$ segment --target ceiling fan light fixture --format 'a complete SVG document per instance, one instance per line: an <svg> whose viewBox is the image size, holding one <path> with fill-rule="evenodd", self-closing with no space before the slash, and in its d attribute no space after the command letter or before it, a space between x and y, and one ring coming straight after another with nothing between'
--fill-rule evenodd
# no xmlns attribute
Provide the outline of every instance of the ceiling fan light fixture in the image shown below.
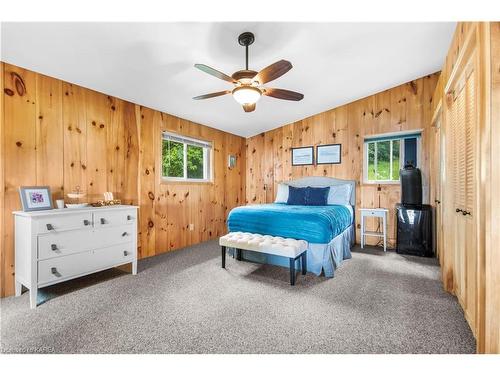
<svg viewBox="0 0 500 375"><path fill-rule="evenodd" d="M251 86L241 86L236 88L231 92L235 100L242 105L249 104L255 104L260 98L262 94L261 90L255 87Z"/></svg>

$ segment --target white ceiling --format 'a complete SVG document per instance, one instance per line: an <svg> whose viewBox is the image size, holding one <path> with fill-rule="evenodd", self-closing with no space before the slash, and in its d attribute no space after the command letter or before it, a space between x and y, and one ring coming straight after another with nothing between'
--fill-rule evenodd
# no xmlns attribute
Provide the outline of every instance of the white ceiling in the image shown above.
<svg viewBox="0 0 500 375"><path fill-rule="evenodd" d="M247 137L309 116L440 70L450 43L455 26L454 22L442 23L2 23L1 43L1 60L29 69L225 131ZM303 93L306 97L299 103L264 97L259 101L255 112L245 113L230 95L201 101L192 100L193 96L231 88L230 84L193 68L194 63L203 63L228 74L244 68L244 48L237 43L237 36L244 31L252 31L257 39L248 52L250 69L259 70L280 59L291 60L294 69L266 86L287 89Z"/></svg>

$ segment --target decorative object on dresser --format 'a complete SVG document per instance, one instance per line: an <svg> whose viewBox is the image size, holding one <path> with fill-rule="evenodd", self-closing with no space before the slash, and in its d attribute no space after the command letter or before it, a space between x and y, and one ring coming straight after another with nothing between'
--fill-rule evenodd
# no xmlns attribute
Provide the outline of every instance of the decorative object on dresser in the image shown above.
<svg viewBox="0 0 500 375"><path fill-rule="evenodd" d="M57 199L56 202L56 208L59 209L64 209L65 207L65 203L63 199Z"/></svg>
<svg viewBox="0 0 500 375"><path fill-rule="evenodd" d="M76 209L86 207L89 205L87 202L82 202L82 200L86 195L86 193L80 189L80 186L76 186L74 191L71 191L73 192L67 194L69 201L66 205L67 208Z"/></svg>
<svg viewBox="0 0 500 375"><path fill-rule="evenodd" d="M383 237L384 252L386 251L387 245L387 217L388 209L382 208L361 208L361 248L364 248L365 242L365 236ZM382 219L381 231L367 231L365 217L377 217Z"/></svg>
<svg viewBox="0 0 500 375"><path fill-rule="evenodd" d="M117 205L121 205L121 200L117 199L114 199L113 194L112 192L106 192L102 195L104 195L104 200L99 200L96 202L91 204L95 207L110 206Z"/></svg>
<svg viewBox="0 0 500 375"><path fill-rule="evenodd" d="M330 144L326 145L316 145L316 164L341 164L341 144Z"/></svg>
<svg viewBox="0 0 500 375"><path fill-rule="evenodd" d="M314 147L313 146L309 146L305 147L291 148L292 166L314 165Z"/></svg>
<svg viewBox="0 0 500 375"><path fill-rule="evenodd" d="M52 209L52 199L50 189L48 186L23 186L19 188L20 198L23 210L24 212L33 211L48 210Z"/></svg>
<svg viewBox="0 0 500 375"><path fill-rule="evenodd" d="M68 210L54 210L39 212L27 212L19 211L13 212L15 220L15 294L20 297L23 285L30 290L30 304L32 309L37 306L37 289L103 270L130 263L132 264L132 274L137 274L137 206L118 205L98 208L90 207Z"/></svg>

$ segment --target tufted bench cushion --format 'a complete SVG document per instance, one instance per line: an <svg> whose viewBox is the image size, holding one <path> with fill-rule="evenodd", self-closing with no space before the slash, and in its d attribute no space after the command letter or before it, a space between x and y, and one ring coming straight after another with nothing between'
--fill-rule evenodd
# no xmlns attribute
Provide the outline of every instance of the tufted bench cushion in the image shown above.
<svg viewBox="0 0 500 375"><path fill-rule="evenodd" d="M308 243L303 240L299 240L252 233L240 232L232 232L224 236L220 237L219 244L223 246L263 253L287 257L290 258L296 258L308 249Z"/></svg>

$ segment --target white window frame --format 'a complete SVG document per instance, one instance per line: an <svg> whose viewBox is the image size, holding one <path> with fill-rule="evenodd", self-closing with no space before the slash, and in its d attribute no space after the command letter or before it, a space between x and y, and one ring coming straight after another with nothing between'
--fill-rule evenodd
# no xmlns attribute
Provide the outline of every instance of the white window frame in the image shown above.
<svg viewBox="0 0 500 375"><path fill-rule="evenodd" d="M163 131L161 138L161 149L160 153L161 163L161 177L162 181L184 182L188 183L193 182L212 182L213 175L212 170L213 172L213 146L212 142L181 135L171 132ZM170 141L183 144L183 177L171 177L163 175L163 143L166 139ZM200 179L192 178L187 178L187 146L190 145L197 146L203 148L203 169L204 177Z"/></svg>
<svg viewBox="0 0 500 375"><path fill-rule="evenodd" d="M377 142L382 142L377 138L389 137L393 137L393 140L400 140L399 169L403 168L403 164L405 159L404 154L404 140L408 134L415 134L417 151L417 163L416 167L419 167L421 159L421 145L422 131L419 130L405 132L389 133L370 136L365 138L364 142L363 163L363 184L399 184L400 182L399 173L397 180L368 180L368 145L371 143L375 143L375 163L377 160ZM392 169L392 151L393 144L391 141L390 146L390 168ZM390 169L390 177L393 171ZM373 142L369 140L373 138ZM416 134L420 133L420 135Z"/></svg>

